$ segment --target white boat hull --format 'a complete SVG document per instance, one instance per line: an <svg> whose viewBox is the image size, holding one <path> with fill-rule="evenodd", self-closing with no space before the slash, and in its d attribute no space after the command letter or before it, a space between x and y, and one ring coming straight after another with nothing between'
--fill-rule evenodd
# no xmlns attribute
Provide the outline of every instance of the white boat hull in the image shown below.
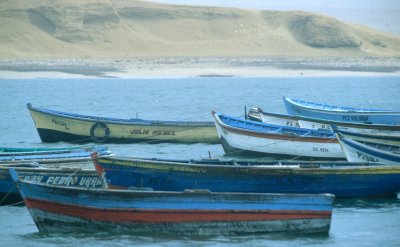
<svg viewBox="0 0 400 247"><path fill-rule="evenodd" d="M216 124L217 129L220 139L223 139L231 148L261 153L285 155L303 157L328 158L334 158L336 159L345 158L343 151L335 138L327 141L325 138L321 138L320 143L316 141L319 138L311 138L315 141L310 141L310 138L304 137L290 137L278 134L260 135L258 136L247 133L243 131L234 131L223 127L219 124Z"/></svg>

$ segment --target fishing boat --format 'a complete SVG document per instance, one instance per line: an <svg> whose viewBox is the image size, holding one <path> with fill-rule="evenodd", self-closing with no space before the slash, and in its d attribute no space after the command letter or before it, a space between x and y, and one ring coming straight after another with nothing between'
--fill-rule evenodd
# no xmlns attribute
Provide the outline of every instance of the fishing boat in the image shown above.
<svg viewBox="0 0 400 247"><path fill-rule="evenodd" d="M400 145L400 125L369 124L356 123L352 122L341 122L329 120L311 118L299 116L295 116L273 113L263 111L260 107L250 109L247 115L247 119L272 124L309 129L320 130L333 131L333 126L342 132L342 134L353 139L381 143L391 145Z"/></svg>
<svg viewBox="0 0 400 247"><path fill-rule="evenodd" d="M186 235L201 235L240 234L267 232L329 233L334 197L329 194L318 194L314 195L296 194L234 193L221 193L204 190L165 191L92 189L36 183L19 178L16 170L10 169L10 174L16 183L24 202L40 232L48 233L73 232L92 232L140 233Z"/></svg>
<svg viewBox="0 0 400 247"><path fill-rule="evenodd" d="M200 142L207 143L217 143L218 139L213 122L199 121L169 121L145 120L137 118L125 119L80 115L36 107L34 107L30 104L26 104L33 119L42 142L57 142L61 141L81 143L90 142L102 143L107 142L121 143L144 142L154 143L155 142L165 142L196 143Z"/></svg>
<svg viewBox="0 0 400 247"><path fill-rule="evenodd" d="M66 167L60 168L52 168L33 162L12 162L10 163L4 163L0 164L0 205L12 205L19 204L23 201L9 173L9 168L14 168L18 173L21 179L25 181L29 181L37 183L43 183L53 185L75 186L89 188L99 188L104 186L101 178L99 178L96 172L92 167L92 169L70 168Z"/></svg>
<svg viewBox="0 0 400 247"><path fill-rule="evenodd" d="M311 102L285 97L283 99L287 111L289 115L310 117L312 118L332 120L336 121L345 122L355 122L371 124L379 124L396 125L400 125L400 112L396 111L379 109L369 109L335 106Z"/></svg>
<svg viewBox="0 0 400 247"><path fill-rule="evenodd" d="M349 162L378 162L386 164L396 165L400 165L400 146L383 144L381 143L373 143L366 141L359 141L351 139L342 134L339 130L337 133L337 137L346 157Z"/></svg>
<svg viewBox="0 0 400 247"><path fill-rule="evenodd" d="M179 191L187 188L192 189L208 189L215 192L223 192L280 193L302 194L330 193L340 198L363 197L394 197L400 189L400 166L364 162L352 163L345 161L261 161L238 159L173 160L169 159L144 159L128 157L119 157L115 156L105 157L98 156L94 159L95 167L99 175L104 178L107 187L115 189L130 189L150 187L156 190Z"/></svg>
<svg viewBox="0 0 400 247"><path fill-rule="evenodd" d="M65 151L78 150L87 149L86 147L78 146L74 146L72 147L0 147L0 155L4 154L17 153L37 152L51 152L56 151L54 152L61 151Z"/></svg>
<svg viewBox="0 0 400 247"><path fill-rule="evenodd" d="M91 154L95 152L104 155L108 155L113 154L108 150L108 146L102 146L98 145L98 146L83 147L77 148L76 147L72 148L33 148L0 148L0 162L21 161L31 161L38 162L42 164L54 165L58 164L69 163L83 163L91 160Z"/></svg>
<svg viewBox="0 0 400 247"><path fill-rule="evenodd" d="M224 149L227 154L242 155L250 154L266 155L270 155L278 157L302 159L345 159L344 155L334 133L330 131L313 130L286 126L269 124L220 114L213 112L216 128L220 139Z"/></svg>

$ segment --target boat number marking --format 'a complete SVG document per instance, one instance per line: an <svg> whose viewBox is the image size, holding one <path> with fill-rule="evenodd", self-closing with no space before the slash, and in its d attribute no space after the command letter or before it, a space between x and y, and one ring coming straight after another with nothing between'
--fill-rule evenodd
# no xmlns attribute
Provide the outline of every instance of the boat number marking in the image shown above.
<svg viewBox="0 0 400 247"><path fill-rule="evenodd" d="M345 121L355 121L364 122L368 122L368 116L360 116L354 115L352 116L342 116L342 120Z"/></svg>
<svg viewBox="0 0 400 247"><path fill-rule="evenodd" d="M292 127L296 127L300 128L300 124L296 121L286 121L286 126Z"/></svg>
<svg viewBox="0 0 400 247"><path fill-rule="evenodd" d="M314 152L329 152L329 149L327 148L319 147L321 148L313 147L312 150Z"/></svg>

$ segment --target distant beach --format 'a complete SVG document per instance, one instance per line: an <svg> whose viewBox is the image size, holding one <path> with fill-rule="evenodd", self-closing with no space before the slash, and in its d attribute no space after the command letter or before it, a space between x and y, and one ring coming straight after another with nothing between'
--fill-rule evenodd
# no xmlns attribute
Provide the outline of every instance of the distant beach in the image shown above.
<svg viewBox="0 0 400 247"><path fill-rule="evenodd" d="M44 59L40 60L0 59L0 79L47 78L119 78L123 79L132 78L193 77L215 77L219 76L236 77L285 77L310 76L400 76L400 58L280 58L242 57L238 58L232 57L227 58L170 57L166 58L147 58L125 59Z"/></svg>

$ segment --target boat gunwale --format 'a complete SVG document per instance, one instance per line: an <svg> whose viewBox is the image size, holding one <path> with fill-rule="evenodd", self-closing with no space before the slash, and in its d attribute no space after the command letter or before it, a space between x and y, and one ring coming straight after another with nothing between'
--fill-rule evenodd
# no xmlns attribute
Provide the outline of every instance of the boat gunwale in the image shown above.
<svg viewBox="0 0 400 247"><path fill-rule="evenodd" d="M125 163L123 165L119 164L116 165L118 166L137 167L139 165L129 164L132 163L138 164L143 163L147 163L162 166L169 166L169 169L173 169L173 166L184 168L186 170L191 168L195 168L199 169L203 168L207 170L211 168L231 170L243 170L266 171L276 170L289 171L307 171L311 172L324 171L340 172L347 171L366 171L371 170L375 171L379 170L388 171L397 170L400 174L400 166L380 163L355 162L337 161L338 162L330 161L320 161L316 163L304 161L300 162L293 161L294 164L284 164L286 163L291 163L287 161L277 161L259 162L262 163L272 163L269 165L248 165L226 164L217 164L195 163L186 162L182 162L175 160L167 161L169 160L163 160L140 158L136 158L120 156L97 156L95 162L106 160L107 164L115 165L119 162ZM321 166L321 163L326 163ZM353 175L358 173L356 173L348 175ZM340 164L346 164L344 165L338 165Z"/></svg>
<svg viewBox="0 0 400 247"><path fill-rule="evenodd" d="M305 197L324 197L328 198L332 200L335 198L335 195L328 193L317 193L313 194L307 193L300 194L296 193L274 193L240 192L214 192L207 190L191 190L177 191L141 190L111 189L113 188L78 187L74 187L62 185L50 184L39 182L29 181L18 178L18 182L26 184L28 186L30 185L44 187L51 189L65 190L76 191L81 191L91 193L101 193L103 194L109 191L120 194L137 194L168 195L188 195L186 194L197 196L207 195L211 195L216 196L221 195L225 196L230 195L234 196L241 195L245 197L247 196L271 196L284 197L284 198L288 196L300 198Z"/></svg>
<svg viewBox="0 0 400 247"><path fill-rule="evenodd" d="M52 110L38 107L34 107L28 102L27 106L29 110L38 112L52 116L62 117L67 119L71 119L80 121L91 122L98 122L110 124L123 125L129 125L152 126L160 126L160 127L164 126L171 127L169 126L186 127L214 127L214 123L211 121L180 121L178 120L174 121L146 120L137 118L133 119L126 119L114 118L95 116L84 115L71 113Z"/></svg>

